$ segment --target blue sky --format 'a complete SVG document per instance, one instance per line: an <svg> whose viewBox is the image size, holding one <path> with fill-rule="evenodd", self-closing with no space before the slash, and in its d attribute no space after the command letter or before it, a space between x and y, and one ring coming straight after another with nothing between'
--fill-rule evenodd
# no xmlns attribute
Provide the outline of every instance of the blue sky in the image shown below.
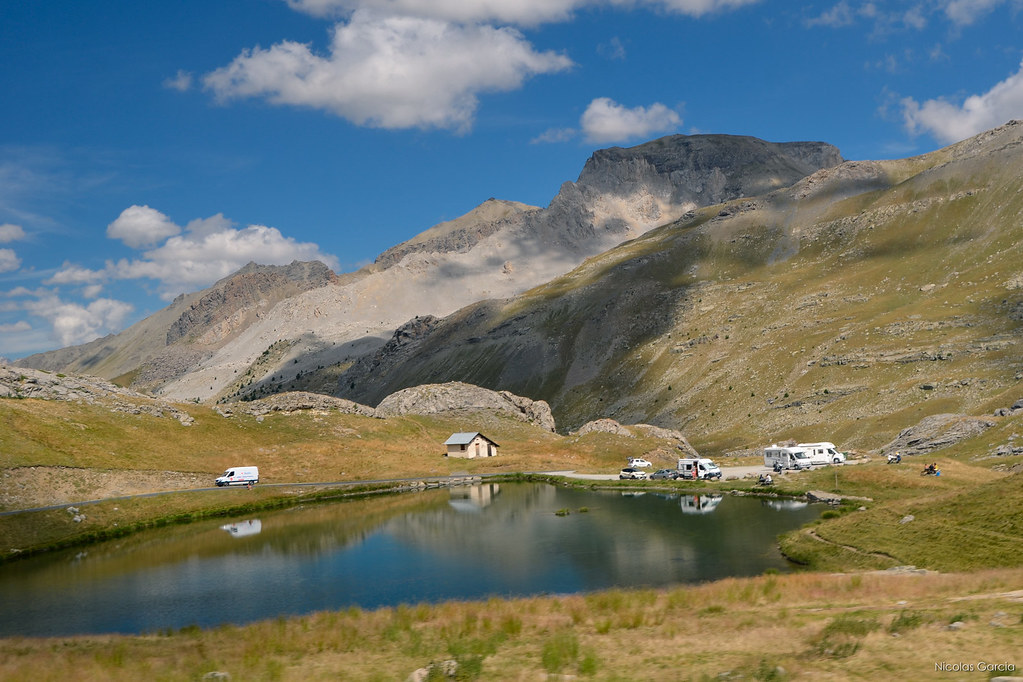
<svg viewBox="0 0 1023 682"><path fill-rule="evenodd" d="M747 134L772 141L821 140L836 144L847 159L897 158L929 151L1023 116L1023 0L791 1L763 0L214 0L143 3L133 0L49 1L0 4L0 356L11 359L116 332L160 309L179 293L203 288L252 260L269 264L320 258L339 271L355 270L384 250L493 197L545 206L566 180L574 180L593 149L632 145L670 133Z"/></svg>

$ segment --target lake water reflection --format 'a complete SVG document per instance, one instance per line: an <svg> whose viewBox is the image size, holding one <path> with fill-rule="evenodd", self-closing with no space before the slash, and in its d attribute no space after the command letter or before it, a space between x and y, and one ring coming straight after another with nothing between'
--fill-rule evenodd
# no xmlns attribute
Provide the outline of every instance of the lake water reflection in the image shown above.
<svg viewBox="0 0 1023 682"><path fill-rule="evenodd" d="M777 504L753 498L632 493L565 489L543 484L488 484L279 511L256 518L195 524L145 533L75 551L0 565L0 636L110 632L139 633L196 624L203 627L355 606L366 608L415 602L590 591L613 587L656 586L759 574L768 569L790 569L775 547L777 535L816 518L821 510L801 503Z"/></svg>

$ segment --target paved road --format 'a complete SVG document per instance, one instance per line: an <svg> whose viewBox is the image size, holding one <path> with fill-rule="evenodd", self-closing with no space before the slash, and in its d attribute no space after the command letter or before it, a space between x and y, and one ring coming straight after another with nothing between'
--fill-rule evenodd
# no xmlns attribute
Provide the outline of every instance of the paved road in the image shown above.
<svg viewBox="0 0 1023 682"><path fill-rule="evenodd" d="M730 466L721 466L722 480L746 478L750 476L756 477L762 474L771 473L773 477L798 474L796 471L784 471L779 474L774 472L770 467L760 464L756 465ZM558 471L542 472L547 474L564 476L570 478L586 480L614 480L619 478L618 473L598 474L586 474L568 470L564 471Z"/></svg>
<svg viewBox="0 0 1023 682"><path fill-rule="evenodd" d="M421 481L445 481L470 477L466 472L445 477L429 477L325 482L303 483L259 483L258 487L346 487L373 484L394 484ZM102 502L151 497L187 492L208 491L222 491L226 488L212 487L210 488L186 489L146 493L119 497L80 501L27 509L1 511L0 517L24 513L51 510L90 505ZM747 466L721 466L723 479L738 479L768 473L771 469L762 465L749 465ZM559 471L527 472L540 474L555 475L584 480L618 480L618 472L605 474L592 474L578 473L572 470ZM507 474L471 474L472 477L486 478L494 476L502 476ZM783 472L779 475L789 475L798 472Z"/></svg>
<svg viewBox="0 0 1023 682"><path fill-rule="evenodd" d="M487 478L506 474L473 474L461 473L448 476L423 477L392 479L360 480L326 482L266 483L260 483L255 486L261 489L269 487L352 487L362 485L391 484L411 483L421 481L430 482L458 480L466 478ZM106 498L64 503L41 507L4 511L0 512L0 517L32 512L55 510L91 505L99 503L191 492L208 492L234 490L244 490L246 486L231 486L227 487L212 487L169 490Z"/></svg>

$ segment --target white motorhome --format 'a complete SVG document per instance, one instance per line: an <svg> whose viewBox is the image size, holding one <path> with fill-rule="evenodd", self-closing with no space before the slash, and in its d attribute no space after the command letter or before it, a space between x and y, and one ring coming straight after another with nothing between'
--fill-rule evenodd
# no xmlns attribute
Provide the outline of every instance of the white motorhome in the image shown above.
<svg viewBox="0 0 1023 682"><path fill-rule="evenodd" d="M693 480L698 479L702 480L714 478L720 479L722 475L720 468L711 460L706 458L678 458L677 469L681 478Z"/></svg>
<svg viewBox="0 0 1023 682"><path fill-rule="evenodd" d="M254 466L241 466L229 468L225 471L223 475L215 479L216 486L248 485L258 483L259 477L258 467Z"/></svg>
<svg viewBox="0 0 1023 682"><path fill-rule="evenodd" d="M764 465L776 469L792 469L797 470L808 469L812 467L812 462L806 449L798 446L796 447L772 445L764 450Z"/></svg>
<svg viewBox="0 0 1023 682"><path fill-rule="evenodd" d="M829 442L818 442L816 443L800 443L796 446L807 450L812 463L816 465L839 464L844 463L846 459L845 455L837 450L834 444Z"/></svg>

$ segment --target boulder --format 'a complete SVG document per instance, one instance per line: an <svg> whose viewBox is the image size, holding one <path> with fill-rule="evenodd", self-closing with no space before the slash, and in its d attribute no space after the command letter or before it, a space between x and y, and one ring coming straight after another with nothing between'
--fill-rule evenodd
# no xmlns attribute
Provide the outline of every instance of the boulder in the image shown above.
<svg viewBox="0 0 1023 682"><path fill-rule="evenodd" d="M231 416L235 411L258 416L262 416L274 412L289 414L306 411L332 412L336 411L345 414L355 414L365 416L376 416L376 412L373 408L348 400L320 394L305 392L285 392L249 402L236 403L217 409L224 416Z"/></svg>
<svg viewBox="0 0 1023 682"><path fill-rule="evenodd" d="M498 392L462 382L450 382L441 384L427 384L401 390L384 398L376 408L375 413L378 417L404 416L409 414L426 415L451 412L495 411L538 426L551 432L555 432L555 422L549 406L545 401L535 401L504 391Z"/></svg>
<svg viewBox="0 0 1023 682"><path fill-rule="evenodd" d="M579 428L574 434L582 436L591 433L607 433L631 438L635 437L633 433L614 419L607 418L603 418L588 422Z"/></svg>

